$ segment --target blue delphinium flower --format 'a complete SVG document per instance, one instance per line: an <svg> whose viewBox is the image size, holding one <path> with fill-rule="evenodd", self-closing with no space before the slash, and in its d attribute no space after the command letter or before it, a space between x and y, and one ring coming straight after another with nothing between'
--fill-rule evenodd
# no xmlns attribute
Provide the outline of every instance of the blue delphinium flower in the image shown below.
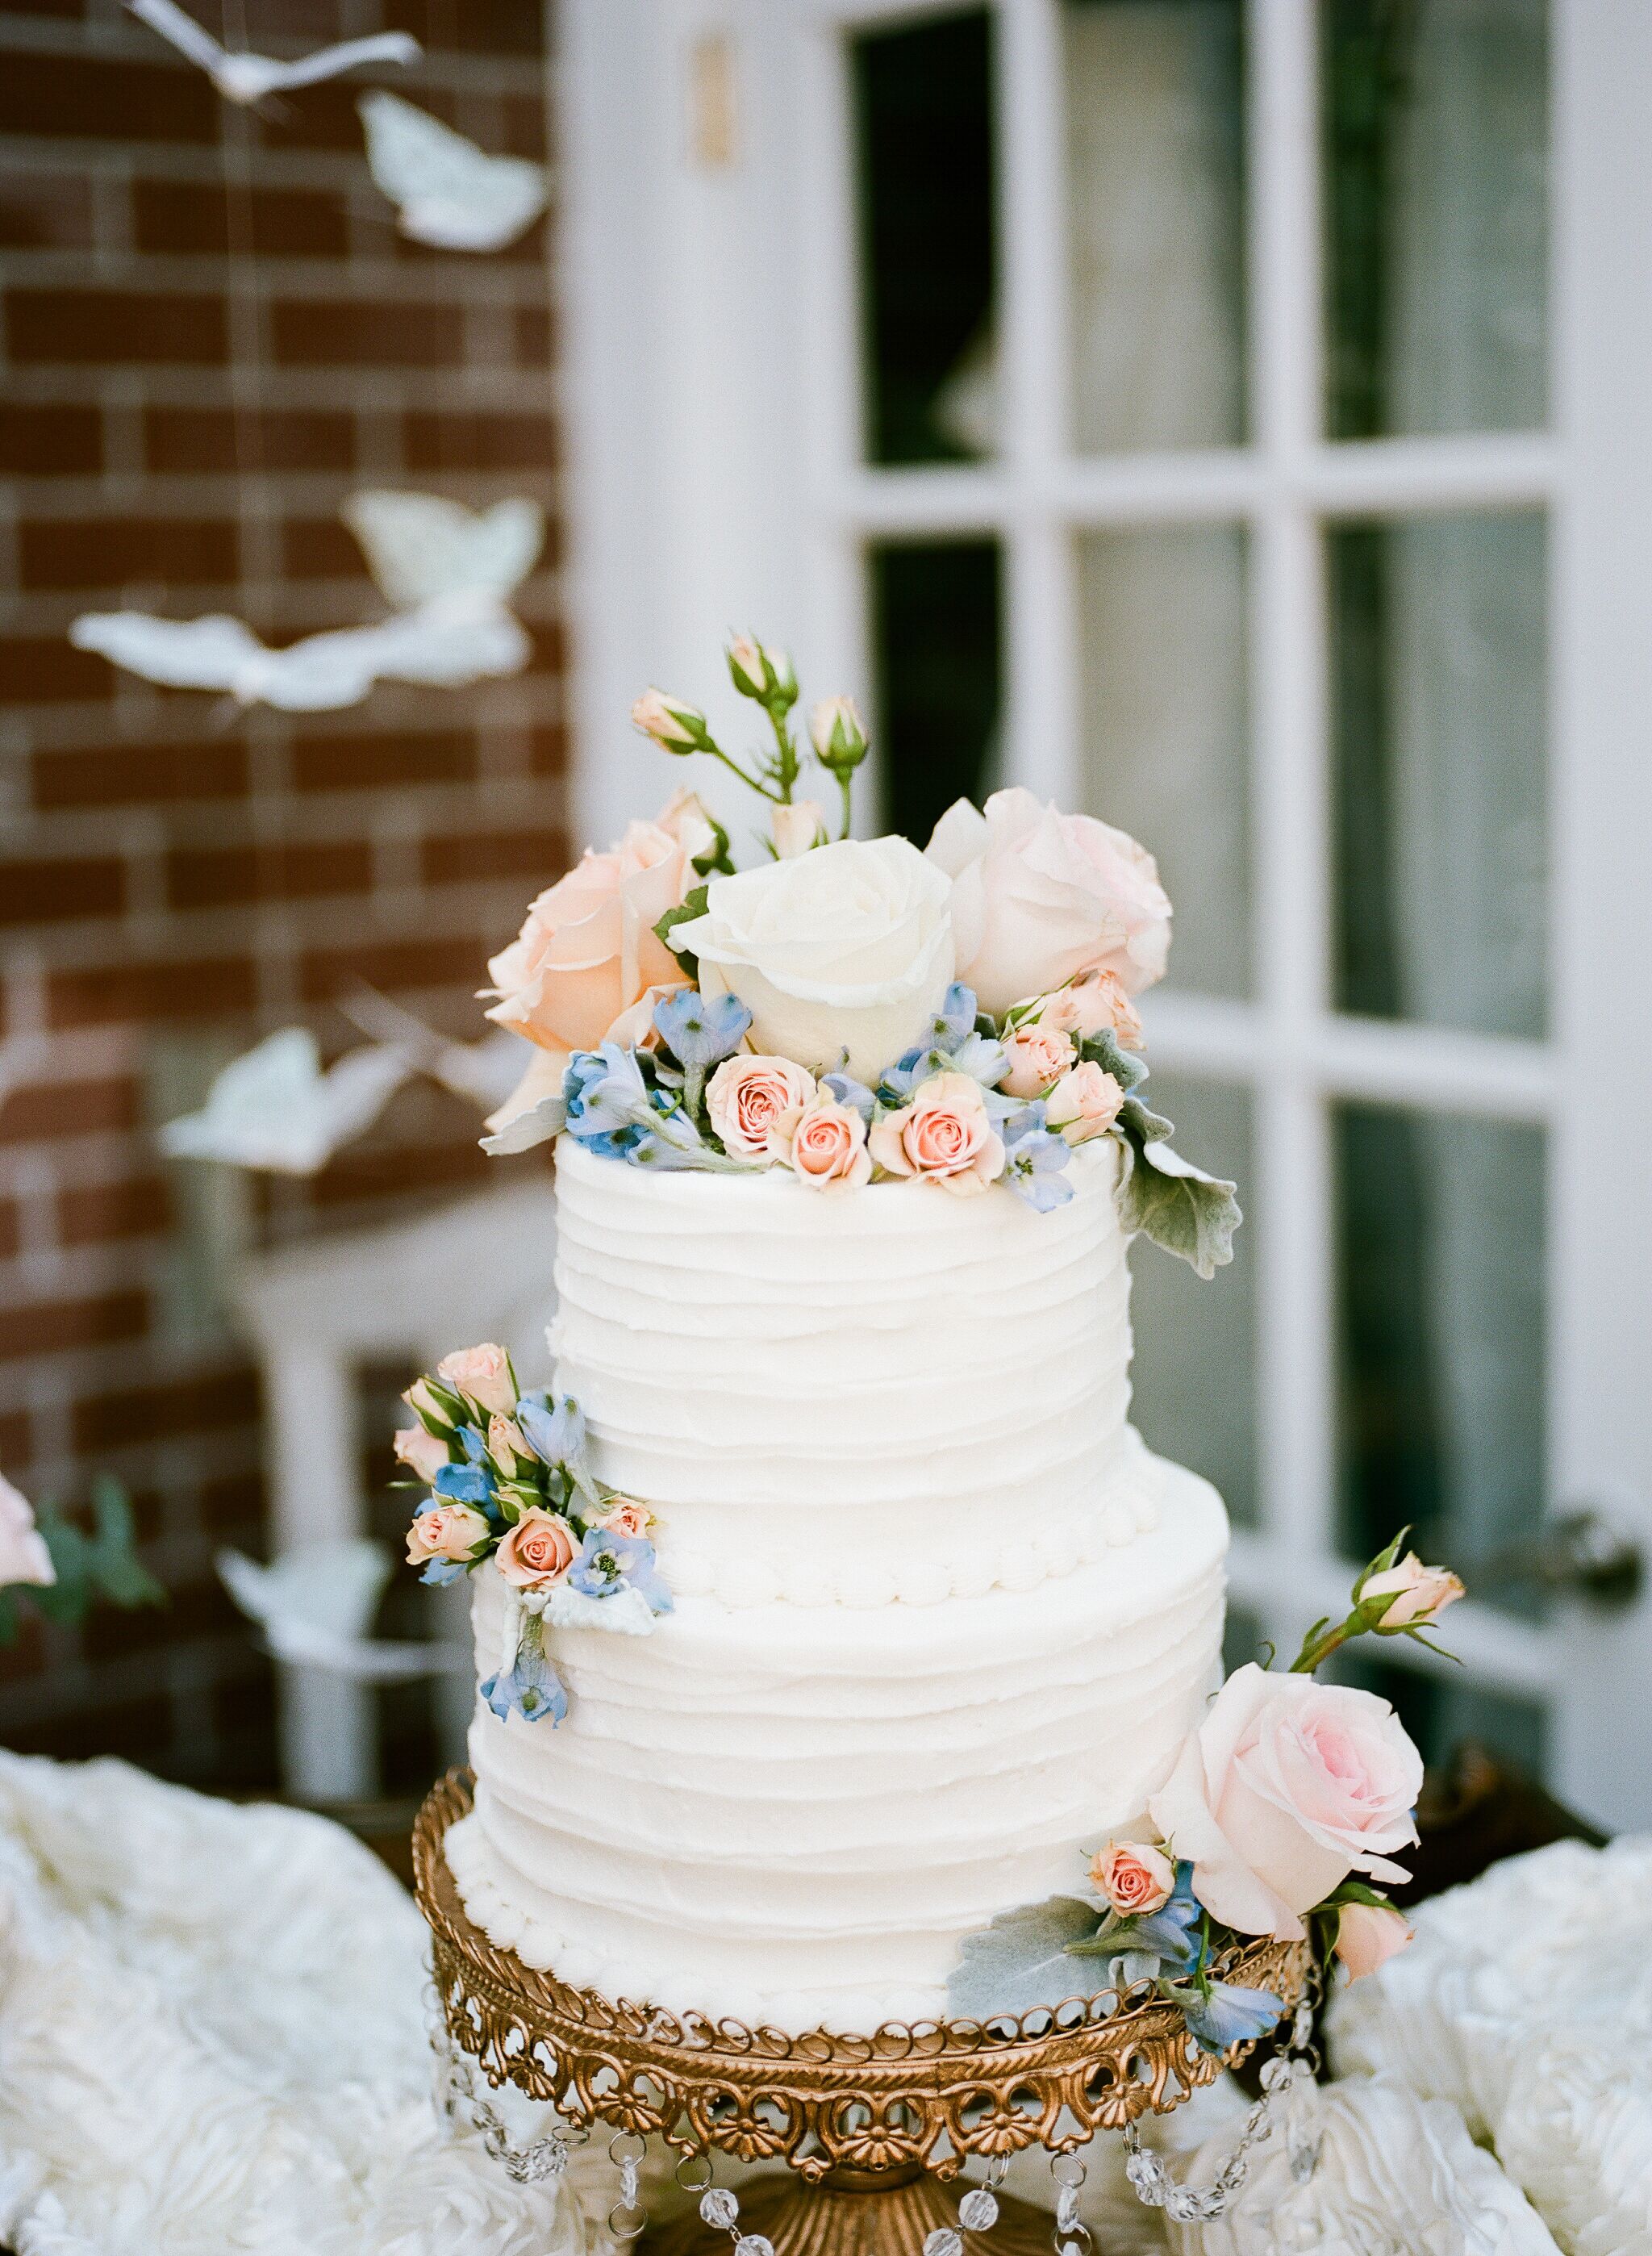
<svg viewBox="0 0 1652 2256"><path fill-rule="evenodd" d="M699 1068L700 1072L735 1054L752 1023L751 1013L737 997L728 993L710 998L692 988L683 988L660 1000L654 1011L654 1024L665 1045L685 1069Z"/></svg>
<svg viewBox="0 0 1652 2256"><path fill-rule="evenodd" d="M625 1586L636 1589L656 1614L673 1611L673 1602L668 1588L658 1577L653 1545L642 1537L631 1537L594 1526L587 1529L580 1556L571 1569L567 1578L572 1587L585 1596L599 1598L611 1595Z"/></svg>
<svg viewBox="0 0 1652 2256"><path fill-rule="evenodd" d="M928 1045L951 1054L974 1029L978 1008L975 992L962 982L953 982L946 990L939 1010L932 1018L927 1030Z"/></svg>
<svg viewBox="0 0 1652 2256"><path fill-rule="evenodd" d="M494 1495L493 1477L489 1466L480 1463L451 1463L438 1470L432 1485L436 1494L448 1501L463 1503L475 1506L485 1506L492 1501Z"/></svg>
<svg viewBox="0 0 1652 2256"><path fill-rule="evenodd" d="M1208 1986L1208 1996L1192 1989L1179 1998L1190 2031L1207 2054L1224 2055L1234 2044L1258 2038L1275 2027L1285 2011L1282 1998L1271 1992L1213 1980Z"/></svg>
<svg viewBox="0 0 1652 2256"><path fill-rule="evenodd" d="M635 1054L612 1042L603 1042L597 1050L574 1053L565 1076L568 1132L582 1141L630 1127L650 1110L649 1093Z"/></svg>
<svg viewBox="0 0 1652 2256"><path fill-rule="evenodd" d="M481 1683L480 1695L495 1714L504 1721L515 1711L531 1723L548 1718L553 1728L567 1715L567 1692L544 1651L541 1640L526 1636L525 1632L510 1669L498 1671Z"/></svg>
<svg viewBox="0 0 1652 2256"><path fill-rule="evenodd" d="M1006 1150L1004 1180L1012 1190L1037 1210L1044 1213L1071 1200L1074 1192L1064 1172L1072 1153L1064 1139L1046 1127L1044 1103L1037 1100L1023 1106L1004 1121L1002 1131Z"/></svg>
<svg viewBox="0 0 1652 2256"><path fill-rule="evenodd" d="M480 1429L473 1424L467 1423L457 1428L457 1435L467 1461L472 1464L481 1463L487 1455L487 1443Z"/></svg>
<svg viewBox="0 0 1652 2256"><path fill-rule="evenodd" d="M584 1456L587 1438L585 1417L575 1399L566 1395L552 1398L543 1391L518 1400L515 1421L533 1454L547 1465L556 1466L579 1463Z"/></svg>
<svg viewBox="0 0 1652 2256"><path fill-rule="evenodd" d="M869 1127L875 1103L872 1090L844 1071L826 1073L821 1078L821 1083L837 1103L859 1113L863 1122Z"/></svg>

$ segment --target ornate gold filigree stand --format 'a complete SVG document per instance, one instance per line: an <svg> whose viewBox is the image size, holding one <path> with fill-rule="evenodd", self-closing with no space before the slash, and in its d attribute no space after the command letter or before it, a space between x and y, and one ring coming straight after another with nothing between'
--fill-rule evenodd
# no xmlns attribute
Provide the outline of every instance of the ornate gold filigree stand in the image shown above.
<svg viewBox="0 0 1652 2256"><path fill-rule="evenodd" d="M490 2085L511 2083L575 2124L663 2138L686 2157L719 2149L748 2162L787 2164L794 2176L741 2193L741 2230L767 2237L779 2256L917 2256L929 2232L956 2224L956 2203L943 2189L969 2156L1006 2159L1034 2145L1067 2154L1102 2129L1121 2129L1146 2112L1167 2112L1217 2075L1220 2064L1194 2046L1178 2013L1155 2001L1109 2016L1100 2001L1072 2000L1039 2033L966 2022L886 2027L868 2036L784 2034L664 2012L571 1988L490 1943L464 1914L442 1851L442 1836L472 1806L469 1773L454 1771L432 1789L414 1827L413 1849L417 1899L432 1933L435 1982L451 2042L476 2061ZM1306 1947L1262 1942L1223 1968L1224 1978L1273 1989L1294 2003L1306 1977ZM995 2256L1025 2256L1051 2245L1049 2212L1002 2196L989 2245ZM649 2238L648 2248L679 2256L727 2248L727 2238L691 2215Z"/></svg>

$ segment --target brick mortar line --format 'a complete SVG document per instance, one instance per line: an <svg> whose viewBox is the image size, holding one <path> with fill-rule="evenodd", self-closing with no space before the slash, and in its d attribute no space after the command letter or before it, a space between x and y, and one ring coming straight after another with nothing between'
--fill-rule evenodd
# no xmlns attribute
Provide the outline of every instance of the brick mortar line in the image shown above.
<svg viewBox="0 0 1652 2256"><path fill-rule="evenodd" d="M106 610L137 601L142 608L165 606L171 616L186 617L200 611L257 608L262 618L275 622L270 632L299 635L327 627L371 624L391 616L390 608L369 578L364 562L360 577L299 579L249 572L233 580L200 582L144 577L92 588L41 589L0 596L0 624L9 634L62 635L80 611ZM512 596L511 607L527 625L549 627L562 624L566 614L559 569L539 572ZM524 674L494 677L496 683L532 678ZM445 693L458 697L468 694L461 687Z"/></svg>
<svg viewBox="0 0 1652 2256"><path fill-rule="evenodd" d="M136 468L101 474L17 476L7 481L17 518L54 523L116 512L170 522L214 513L228 521L233 517L245 482L230 470L148 470ZM441 493L479 510L503 498L526 494L553 513L558 472L539 466L482 469L408 469L376 475L358 469L275 469L260 473L260 484L287 506L332 518L337 517L341 492L388 485L398 490Z"/></svg>
<svg viewBox="0 0 1652 2256"><path fill-rule="evenodd" d="M405 697L384 686L358 705L334 709L327 716L338 727L311 729L308 737L355 732L351 718L361 716L365 734L440 733L455 725L484 736L499 730L563 723L568 711L566 676L545 670L479 685L470 692L448 693L469 698L465 708L455 706L452 718L431 719L432 693L417 701L411 687ZM198 741L203 751L220 740L208 737L193 737L186 726L187 708L172 705L158 691L138 725L117 717L114 701L54 703L35 709L29 716L31 749L37 751L97 751L126 745L138 751L152 745ZM61 633L63 624L54 622L51 631ZM203 707L209 700L202 692L198 701Z"/></svg>
<svg viewBox="0 0 1652 2256"><path fill-rule="evenodd" d="M453 93L496 98L519 95L544 97L543 58L481 53L460 48L427 47L417 63L358 66L342 81L352 94L378 89L413 98L418 93ZM66 22L50 17L0 15L0 53L170 67L179 78L199 70L159 35L119 18ZM332 42L259 32L252 50L277 60L295 60ZM299 88L285 98L297 102L311 89Z"/></svg>
<svg viewBox="0 0 1652 2256"><path fill-rule="evenodd" d="M283 793L269 811L269 828L255 832L243 799L173 802L163 809L152 802L123 802L19 811L0 836L0 877L13 865L57 858L92 859L249 847L371 842L377 823L395 822L398 835L432 836L432 827L458 836L482 835L522 823L524 818L538 813L541 828L556 828L548 789L560 782L556 776L516 772L488 779L485 805L475 781L466 779L398 780ZM111 820L119 822L124 835L111 844ZM154 826L145 837L134 835L142 820ZM38 920L33 927L43 931L57 920ZM172 905L159 899L155 906L172 914Z"/></svg>
<svg viewBox="0 0 1652 2256"><path fill-rule="evenodd" d="M564 412L565 391L553 362L552 368L468 365L442 370L324 364L307 369L266 366L259 370L260 405L267 411L370 412L379 413L526 412L531 397L542 393L551 411ZM5 370L10 404L105 406L122 377L106 363L25 363ZM226 365L157 363L127 370L142 406L193 409L228 407L230 371Z"/></svg>
<svg viewBox="0 0 1652 2256"><path fill-rule="evenodd" d="M245 272L248 290L264 302L407 304L427 307L482 304L510 308L545 307L550 300L544 271L537 265L501 262L472 269L413 262L404 264L357 254L334 258L258 253L257 269ZM8 250L4 286L73 293L113 290L144 294L222 297L235 260L222 251L167 253L122 249L90 269L85 250ZM454 282L458 272L465 275L462 295L455 293Z"/></svg>

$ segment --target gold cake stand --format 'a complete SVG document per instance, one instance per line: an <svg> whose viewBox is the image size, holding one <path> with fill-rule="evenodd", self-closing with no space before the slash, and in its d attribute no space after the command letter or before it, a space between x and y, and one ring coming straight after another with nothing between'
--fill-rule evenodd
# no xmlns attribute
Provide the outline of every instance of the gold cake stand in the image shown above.
<svg viewBox="0 0 1652 2256"><path fill-rule="evenodd" d="M815 2031L801 2036L682 2014L572 1988L492 1943L465 1915L442 1849L443 1835L472 1807L471 1775L456 1769L434 1786L414 1825L413 1858L417 1900L432 1933L435 1983L450 2044L474 2059L493 2088L509 2083L575 2125L664 2139L686 2159L720 2150L749 2163L785 2163L792 2174L741 2191L739 2231L765 2236L781 2256L918 2256L930 2232L957 2224L956 2202L942 2189L971 2155L1003 2161L1034 2145L1068 2154L1098 2133L1176 2108L1224 2065L1197 2048L1175 2009L1154 2000L1107 2014L1102 1999L1079 2000L1021 2023L889 2025L865 2037ZM1221 1967L1224 1978L1271 1989L1294 2005L1308 1975L1307 1946L1260 1942ZM1002 2196L990 2244L996 2256L1026 2256L1051 2246L1050 2212ZM729 2240L692 2214L648 2235L650 2256L705 2256ZM1231 2066L1251 2048L1241 2044L1225 2057Z"/></svg>

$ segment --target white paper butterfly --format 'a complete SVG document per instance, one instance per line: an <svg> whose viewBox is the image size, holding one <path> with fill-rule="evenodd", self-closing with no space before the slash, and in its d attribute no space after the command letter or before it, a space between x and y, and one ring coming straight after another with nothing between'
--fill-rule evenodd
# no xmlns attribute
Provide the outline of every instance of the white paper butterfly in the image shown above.
<svg viewBox="0 0 1652 2256"><path fill-rule="evenodd" d="M242 621L222 613L180 623L136 611L84 614L71 624L69 641L153 682L228 692L241 704L264 702L284 710L335 709L360 702L381 678L446 687L518 673L531 657L531 643L504 600L531 570L545 533L538 504L516 497L478 514L441 497L384 492L352 496L341 513L361 541L374 577L397 615L375 625L324 631L277 651L265 646Z"/></svg>
<svg viewBox="0 0 1652 2256"><path fill-rule="evenodd" d="M275 1657L289 1663L323 1667L358 1681L391 1683L474 1667L469 1647L434 1642L370 1639L366 1632L396 1563L384 1547L364 1538L306 1544L266 1566L234 1549L220 1550L215 1562L221 1578L241 1611L259 1625Z"/></svg>
<svg viewBox="0 0 1652 2256"><path fill-rule="evenodd" d="M360 96L357 105L365 132L369 168L378 188L397 207L399 231L416 240L441 248L496 251L522 234L546 205L549 180L544 169L521 158L493 156L425 111L388 92L376 91Z"/></svg>
<svg viewBox="0 0 1652 2256"><path fill-rule="evenodd" d="M422 52L418 41L404 32L390 32L354 39L322 48L296 60L281 61L245 52L229 53L174 0L126 0L127 8L188 59L201 67L224 98L241 106L255 104L271 94L329 80L361 64L380 62L407 64L418 60Z"/></svg>
<svg viewBox="0 0 1652 2256"><path fill-rule="evenodd" d="M161 1147L172 1156L210 1159L255 1169L295 1175L316 1174L339 1148L367 1129L413 1070L400 1051L376 1046L351 1051L323 1074L314 1037L306 1028L292 1027L278 1032L228 1066L216 1078L201 1110L169 1122L158 1131Z"/></svg>
<svg viewBox="0 0 1652 2256"><path fill-rule="evenodd" d="M337 999L337 1008L374 1041L397 1048L417 1071L489 1112L502 1105L520 1080L532 1045L502 1027L474 1044L444 1039L415 1015L364 983Z"/></svg>

